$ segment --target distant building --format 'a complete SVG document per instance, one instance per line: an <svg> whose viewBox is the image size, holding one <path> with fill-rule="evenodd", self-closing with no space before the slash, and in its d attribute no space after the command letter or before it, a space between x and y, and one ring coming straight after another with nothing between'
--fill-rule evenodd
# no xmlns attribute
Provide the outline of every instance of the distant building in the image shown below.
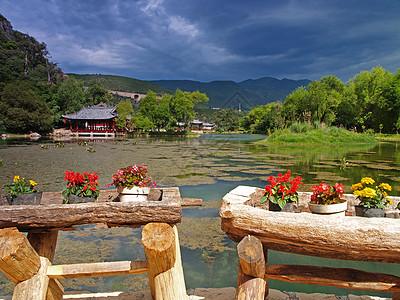
<svg viewBox="0 0 400 300"><path fill-rule="evenodd" d="M216 125L212 123L206 123L196 119L191 122L191 127L190 127L192 131L194 130L207 131L211 131L215 129Z"/></svg>
<svg viewBox="0 0 400 300"><path fill-rule="evenodd" d="M63 115L64 121L69 120L70 122L70 130L74 133L81 135L87 135L91 136L96 135L114 135L117 131L115 126L116 120L119 116L116 111L115 107L110 107L104 104L105 103L101 103L94 106L82 108L80 111L71 114Z"/></svg>

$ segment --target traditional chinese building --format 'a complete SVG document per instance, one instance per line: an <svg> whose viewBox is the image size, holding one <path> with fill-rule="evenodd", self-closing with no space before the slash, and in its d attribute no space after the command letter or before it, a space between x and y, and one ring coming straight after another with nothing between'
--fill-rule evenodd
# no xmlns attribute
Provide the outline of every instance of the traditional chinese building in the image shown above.
<svg viewBox="0 0 400 300"><path fill-rule="evenodd" d="M111 107L104 104L105 103L101 103L94 106L88 107L83 108L78 112L66 115L62 115L65 123L68 119L70 122L70 129L73 133L77 133L79 135L107 135L105 136L114 135L117 131L115 126L116 120L119 116L116 111L115 107Z"/></svg>

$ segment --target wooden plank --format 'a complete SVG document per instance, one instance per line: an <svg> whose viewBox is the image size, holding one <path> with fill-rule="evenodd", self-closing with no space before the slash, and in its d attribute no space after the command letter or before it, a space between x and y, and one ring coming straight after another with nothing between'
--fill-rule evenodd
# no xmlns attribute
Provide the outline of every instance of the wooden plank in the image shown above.
<svg viewBox="0 0 400 300"><path fill-rule="evenodd" d="M220 208L221 228L232 240L238 242L247 235L254 235L262 242L265 248L292 253L337 259L360 260L393 263L400 263L400 223L398 219L382 218L368 218L348 216L325 216L307 213L271 212L254 206L259 205L262 189L254 192L254 188L249 187L246 194L246 189L241 187L239 196L229 193L223 198Z"/></svg>
<svg viewBox="0 0 400 300"><path fill-rule="evenodd" d="M182 211L180 202L170 197L165 197L166 199L162 201L149 201L130 203L113 202L51 205L46 205L32 206L28 205L0 206L0 228L12 227L16 227L20 230L43 230L60 229L62 230L70 228L74 225L79 225L99 223L106 223L112 226L119 226L142 225L151 222L162 222L174 224L180 222L182 217Z"/></svg>
<svg viewBox="0 0 400 300"><path fill-rule="evenodd" d="M51 278L63 279L70 278L81 278L92 277L113 276L120 275L141 274L147 272L147 265L146 261L118 261L116 262L88 263L77 264L63 265L53 265L49 267L47 271L47 275Z"/></svg>
<svg viewBox="0 0 400 300"><path fill-rule="evenodd" d="M187 206L201 206L202 204L202 199L194 198L182 198L181 201L181 205L186 207Z"/></svg>
<svg viewBox="0 0 400 300"><path fill-rule="evenodd" d="M311 284L328 286L332 286L350 289L361 289L395 293L400 292L400 277L392 275L377 273L363 271L347 268L340 268L322 267L298 265L267 265L265 277L282 281L290 282Z"/></svg>
<svg viewBox="0 0 400 300"><path fill-rule="evenodd" d="M49 278L49 284L47 293L46 298L46 300L60 300L63 298L64 292L64 288L58 279L53 278Z"/></svg>
<svg viewBox="0 0 400 300"><path fill-rule="evenodd" d="M41 265L40 269L35 275L28 279L24 281L17 284L14 289L12 300L20 300L22 299L27 300L45 300L46 298L48 288L49 284L49 278L46 274L48 266L51 265L50 261L44 257L40 257Z"/></svg>
<svg viewBox="0 0 400 300"><path fill-rule="evenodd" d="M41 264L40 257L30 244L26 237L14 227L15 228L10 228L0 229L0 270L10 279L15 283L19 283L28 279L35 275L39 271Z"/></svg>

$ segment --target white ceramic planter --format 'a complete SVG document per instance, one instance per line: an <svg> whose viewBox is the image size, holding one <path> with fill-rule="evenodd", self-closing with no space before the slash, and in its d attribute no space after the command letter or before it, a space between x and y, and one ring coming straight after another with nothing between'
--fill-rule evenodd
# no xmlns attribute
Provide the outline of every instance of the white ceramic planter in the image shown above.
<svg viewBox="0 0 400 300"><path fill-rule="evenodd" d="M149 187L135 187L137 186L130 188L118 187L118 191L120 195L120 202L144 201L146 201L149 193L150 189Z"/></svg>
<svg viewBox="0 0 400 300"><path fill-rule="evenodd" d="M320 204L309 203L309 207L312 213L319 214L341 214L345 215L345 211L347 210L347 201L342 199L342 202L339 203L326 205Z"/></svg>

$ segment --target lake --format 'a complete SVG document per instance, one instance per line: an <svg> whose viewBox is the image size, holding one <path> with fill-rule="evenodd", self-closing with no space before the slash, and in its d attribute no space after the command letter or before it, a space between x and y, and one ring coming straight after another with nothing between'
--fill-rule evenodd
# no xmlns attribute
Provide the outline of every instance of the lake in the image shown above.
<svg viewBox="0 0 400 300"><path fill-rule="evenodd" d="M267 137L260 135L219 135L211 134L188 138L148 138L88 140L89 145L79 147L78 140L64 141L64 147L55 147L58 143L47 138L34 141L27 139L9 139L0 141L0 159L4 160L0 168L0 186L11 183L15 174L36 181L40 191L60 191L66 186L63 181L65 171L98 172L100 187L111 183L111 177L119 168L134 164L146 164L151 175L160 187L179 186L182 197L203 198L202 207L184 208L182 223L178 225L185 279L187 289L202 287L222 287L237 286L238 262L236 246L220 229L219 206L222 197L238 185L265 187L268 177L290 169L293 175L301 175L307 185L303 190L308 190L310 186L324 181L328 183L342 182L348 194L352 184L359 182L362 177L372 177L378 182L387 182L393 186L392 196L400 196L400 162L399 143L392 142L363 145L313 145L301 146L265 145L259 142ZM124 228L98 229L88 226L74 232L60 231L54 264L124 260L144 260L140 229ZM351 268L400 275L400 265L390 264L344 261L303 256L274 251L270 251L268 259L269 264L305 264ZM93 291L139 290L148 288L147 273L141 275L62 280L66 291ZM270 288L286 291L334 293L338 295L363 294L382 296L391 296L391 294L300 284L293 284L270 280ZM13 284L0 274L0 296L12 293ZM93 146L95 152L85 151L89 146ZM41 149L41 145L47 145L49 149ZM7 193L3 187L0 192Z"/></svg>

